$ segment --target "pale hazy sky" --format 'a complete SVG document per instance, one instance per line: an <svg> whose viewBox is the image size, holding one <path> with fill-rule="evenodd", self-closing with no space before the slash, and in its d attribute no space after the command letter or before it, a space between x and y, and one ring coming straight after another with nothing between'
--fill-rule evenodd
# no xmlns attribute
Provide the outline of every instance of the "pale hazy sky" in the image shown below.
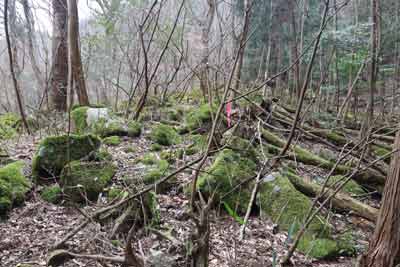
<svg viewBox="0 0 400 267"><path fill-rule="evenodd" d="M37 26L40 30L45 31L51 33L52 29L51 16L51 0L33 0L29 2L31 2L33 6L33 10L36 21ZM78 11L80 20L90 17L91 9L96 8L96 0L78 0Z"/></svg>

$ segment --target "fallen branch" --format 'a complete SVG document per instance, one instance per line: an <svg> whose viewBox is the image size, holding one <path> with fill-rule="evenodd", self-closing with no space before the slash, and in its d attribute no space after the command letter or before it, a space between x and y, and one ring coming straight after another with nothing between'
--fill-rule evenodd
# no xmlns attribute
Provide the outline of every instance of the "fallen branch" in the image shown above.
<svg viewBox="0 0 400 267"><path fill-rule="evenodd" d="M331 200L331 203L334 208L341 211L352 211L356 214L360 216L373 222L375 222L378 215L379 210L361 202L344 193L339 192L333 196ZM322 186L312 182L309 182L291 172L287 172L285 176L287 177L297 190L310 197L317 197L322 190ZM333 189L325 189L330 196L333 192ZM322 201L328 197L324 195L319 201Z"/></svg>

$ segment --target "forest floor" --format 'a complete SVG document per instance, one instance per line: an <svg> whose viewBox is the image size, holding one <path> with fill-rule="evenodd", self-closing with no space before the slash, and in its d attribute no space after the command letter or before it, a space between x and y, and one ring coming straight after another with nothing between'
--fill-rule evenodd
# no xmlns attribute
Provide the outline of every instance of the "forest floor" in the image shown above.
<svg viewBox="0 0 400 267"><path fill-rule="evenodd" d="M84 219L84 214L104 205L101 200L82 209L66 206L49 204L41 199L39 195L40 187L35 187L29 194L28 198L23 206L13 209L6 221L0 222L0 266L12 267L27 264L31 266L46 266L46 260L54 243L61 239ZM222 212L214 211L211 217L211 241L209 262L211 267L254 266L273 266L274 257L280 258L287 250L287 234L283 233L273 234L273 223L269 220L256 217L251 217L247 227L245 240L239 241L239 231L240 225L231 217ZM193 226L192 222L185 214L189 200L179 187L171 190L165 194L160 194L156 196L161 214L159 229L169 230L179 243L173 242L162 237L155 231L144 231L136 235L135 240L137 252L143 255L157 254L166 255L175 262L175 266L184 266L185 256L181 254L181 246L188 237ZM101 225L94 221L67 242L69 250L85 254L119 255L123 253L124 242L121 236L110 240L108 235L111 225ZM138 174L132 162L150 149L150 143L143 135L139 138L125 138L120 145L107 147L118 167L118 172L113 179L115 183L120 183L121 177ZM17 139L7 141L8 150L12 157L30 162L35 152L40 138L22 136ZM333 267L351 267L355 258L341 257L332 261L317 261L299 253L295 253L293 260L294 266ZM350 223L356 226L360 234L358 242L361 247L365 247L373 227L371 223L350 214L334 214L335 219L339 224ZM63 266L117 266L110 263L90 260L74 259ZM179 174L177 178L180 185L186 184L190 182L194 170L189 170ZM175 162L175 167L182 166L198 155L194 155ZM127 147L135 147L135 152L125 152ZM169 266L168 262L160 266Z"/></svg>

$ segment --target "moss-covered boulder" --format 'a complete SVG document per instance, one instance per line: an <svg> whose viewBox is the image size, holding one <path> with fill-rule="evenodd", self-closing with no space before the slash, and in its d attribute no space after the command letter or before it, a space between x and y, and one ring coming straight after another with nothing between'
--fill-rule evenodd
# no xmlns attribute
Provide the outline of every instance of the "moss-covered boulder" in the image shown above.
<svg viewBox="0 0 400 267"><path fill-rule="evenodd" d="M175 145L176 144L180 143L180 137L174 128L168 125L162 124L157 124L152 127L150 135L150 139L155 143L165 146Z"/></svg>
<svg viewBox="0 0 400 267"><path fill-rule="evenodd" d="M330 238L317 238L306 234L300 241L298 245L298 249L306 255L308 255L316 259L322 259L329 260L334 259L340 256L352 256L356 255L356 243L353 238L348 239L347 234L343 234L342 236L338 236Z"/></svg>
<svg viewBox="0 0 400 267"><path fill-rule="evenodd" d="M110 162L88 162L74 161L67 165L62 170L60 183L63 187L64 195L70 200L76 202L83 202L87 199L92 201L96 200L98 196L109 183L115 174L116 172L116 167Z"/></svg>
<svg viewBox="0 0 400 267"><path fill-rule="evenodd" d="M143 164L143 173L142 177L144 185L151 185L155 183L165 176L169 174L170 165L168 161L164 159L160 159L156 154L152 153L147 153L140 159L140 163ZM157 187L157 193L164 193L174 185L176 181L176 177L170 179L166 182L162 184Z"/></svg>
<svg viewBox="0 0 400 267"><path fill-rule="evenodd" d="M62 189L59 185L55 184L50 186L44 187L40 193L42 199L47 202L51 203L56 204L60 203L62 199Z"/></svg>
<svg viewBox="0 0 400 267"><path fill-rule="evenodd" d="M27 178L25 177L23 169L24 169L25 163L21 161L17 161L0 168L0 216L4 215L14 206L22 204L25 199L26 193L31 189L31 184Z"/></svg>
<svg viewBox="0 0 400 267"><path fill-rule="evenodd" d="M256 149L252 143L247 139L242 138L238 136L234 135L234 133L230 131L227 131L223 136L221 143L229 148L242 155L243 157L247 157L251 159L252 161L257 162L258 160L258 153Z"/></svg>
<svg viewBox="0 0 400 267"><path fill-rule="evenodd" d="M265 178L265 182L262 183L259 189L258 198L258 204L263 214L270 218L284 230L288 230L295 225L294 231L298 230L301 224L305 219L306 215L312 204L310 199L298 191L297 191L288 178L277 173L278 174L272 174ZM309 228L310 232L320 234L326 233L329 229L329 225L321 218L315 218Z"/></svg>
<svg viewBox="0 0 400 267"><path fill-rule="evenodd" d="M17 125L20 118L17 114L11 113L5 113L7 114L0 115L0 140L3 139L8 139L14 137L17 132Z"/></svg>
<svg viewBox="0 0 400 267"><path fill-rule="evenodd" d="M110 136L108 137L107 137L102 140L104 144L111 146L117 146L121 144L121 142L122 142L120 137L118 136Z"/></svg>
<svg viewBox="0 0 400 267"><path fill-rule="evenodd" d="M73 109L71 115L75 132L81 134L89 132L93 133L102 137L117 136L125 136L136 137L140 135L141 131L141 127L140 123L132 122L126 123L120 118L111 113L108 108L95 108L83 106Z"/></svg>
<svg viewBox="0 0 400 267"><path fill-rule="evenodd" d="M39 145L37 152L33 160L32 167L32 172L35 178L56 178L60 175L61 171L68 162L84 158L93 156L100 146L101 142L100 139L93 135L63 135L61 136L53 136L45 138Z"/></svg>
<svg viewBox="0 0 400 267"><path fill-rule="evenodd" d="M190 144L186 147L184 152L185 152L186 155L193 155L205 150L207 146L208 140L208 136L206 135L194 134L189 137Z"/></svg>
<svg viewBox="0 0 400 267"><path fill-rule="evenodd" d="M205 173L199 177L197 185L198 190L205 196L211 196L215 191L215 200L219 201L221 197L231 191L234 186L238 185L247 178L248 178L254 175L256 170L256 163L249 159L230 149L225 149L216 156L212 165L206 169ZM251 186L247 185L246 186L235 191L227 195L223 200L231 208L240 213L245 213L251 194Z"/></svg>
<svg viewBox="0 0 400 267"><path fill-rule="evenodd" d="M188 130L192 131L201 128L209 128L211 124L212 120L212 111L209 104L204 104L199 107L196 107L191 110L187 115L185 119L185 123Z"/></svg>
<svg viewBox="0 0 400 267"><path fill-rule="evenodd" d="M140 122L134 121L132 121L128 123L128 136L131 137L139 137L141 135L142 129L142 124Z"/></svg>
<svg viewBox="0 0 400 267"><path fill-rule="evenodd" d="M288 232L290 238L293 238L306 218L308 212L312 204L310 199L295 189L295 188L287 177L276 173L266 177L260 187L258 195L257 202L263 215L269 217L275 223L279 225L280 229ZM326 259L335 257L344 254L344 242L339 242L339 239L332 237L330 224L322 217L316 217L311 223L306 232L300 241L298 248L300 251L314 258L321 259Z"/></svg>
<svg viewBox="0 0 400 267"><path fill-rule="evenodd" d="M365 194L366 191L363 189L364 188L355 182L356 181L351 180L347 182L342 189L342 191L350 194L351 195L360 195ZM340 175L335 175L337 176L331 176L328 181L328 186L334 188L342 184L342 183L347 179Z"/></svg>

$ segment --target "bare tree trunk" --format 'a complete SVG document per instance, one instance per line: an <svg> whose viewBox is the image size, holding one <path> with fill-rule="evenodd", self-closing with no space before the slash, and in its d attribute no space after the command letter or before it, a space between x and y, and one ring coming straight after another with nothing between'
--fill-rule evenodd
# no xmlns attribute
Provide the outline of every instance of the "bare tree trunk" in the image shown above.
<svg viewBox="0 0 400 267"><path fill-rule="evenodd" d="M51 88L50 93L51 107L59 111L66 111L67 105L67 87L68 83L67 79L68 75L68 62L67 39L67 0L52 0L53 12L53 37L52 44L53 70L53 74L51 78Z"/></svg>
<svg viewBox="0 0 400 267"><path fill-rule="evenodd" d="M268 38L268 44L266 58L266 64L264 76L264 79L267 80L269 75L269 71L271 67L270 65L271 61L271 56L273 41L274 32L273 31L273 21L274 15L273 4L273 0L270 0L270 17L269 19L270 23L270 27L271 31ZM263 91L264 96L267 96L268 86L266 83L264 87L264 93ZM272 91L271 89L271 94L274 95L273 89Z"/></svg>
<svg viewBox="0 0 400 267"><path fill-rule="evenodd" d="M29 134L31 134L26 118L22 102L22 96L20 95L20 91L18 85L16 76L14 70L14 65L12 51L9 33L8 26L8 0L4 0L4 24L7 47L9 59L10 70L17 100L17 102L19 109L20 113L24 126Z"/></svg>
<svg viewBox="0 0 400 267"><path fill-rule="evenodd" d="M378 7L377 2L380 0L371 0L371 14L373 22L371 32L371 49L370 80L370 88L369 101L367 111L367 115L364 121L360 131L360 139L362 139L368 134L368 130L371 128L371 124L373 119L374 111L374 96L376 88L376 67L377 57L378 37Z"/></svg>
<svg viewBox="0 0 400 267"><path fill-rule="evenodd" d="M208 64L210 52L209 45L211 27L213 23L216 11L216 6L215 0L207 0L208 9L205 21L201 21L200 23L202 27L201 31L202 53L202 57L200 75L200 88L202 92L205 99L208 94L209 88L209 83Z"/></svg>
<svg viewBox="0 0 400 267"><path fill-rule="evenodd" d="M244 0L244 26L240 38L238 58L238 63L235 70L235 78L234 87L235 91L238 91L240 86L241 74L242 69L243 65L244 56L247 39L248 34L250 25L250 21L252 5L252 1L250 0Z"/></svg>
<svg viewBox="0 0 400 267"><path fill-rule="evenodd" d="M33 17L30 6L29 5L28 0L22 0L21 2L22 2L26 23L27 37L28 47L28 51L30 62L36 81L38 88L38 95L45 87L45 82L43 78L42 73L37 62L34 49L35 41L33 30L34 30L34 22Z"/></svg>
<svg viewBox="0 0 400 267"><path fill-rule="evenodd" d="M79 31L79 20L76 0L68 0L68 36L69 54L70 52L69 59L71 62L72 72L73 78L75 85L79 103L81 105L89 105L89 100L86 87L81 58L80 48Z"/></svg>
<svg viewBox="0 0 400 267"><path fill-rule="evenodd" d="M288 1L288 7L290 12L291 18L291 26L292 38L291 42L292 60L297 60L299 57L297 42L297 27L296 18L295 7L293 3L295 1ZM301 91L300 72L300 67L299 62L296 62L294 66L294 70L293 70L295 86L296 96L296 103L300 98Z"/></svg>
<svg viewBox="0 0 400 267"><path fill-rule="evenodd" d="M392 267L397 266L400 262L400 215L399 211L400 207L400 150L400 131L398 131L395 141L394 148L396 151L393 155L391 160L390 169L386 180L381 207L374 235L370 243L368 251L360 258L359 267Z"/></svg>

